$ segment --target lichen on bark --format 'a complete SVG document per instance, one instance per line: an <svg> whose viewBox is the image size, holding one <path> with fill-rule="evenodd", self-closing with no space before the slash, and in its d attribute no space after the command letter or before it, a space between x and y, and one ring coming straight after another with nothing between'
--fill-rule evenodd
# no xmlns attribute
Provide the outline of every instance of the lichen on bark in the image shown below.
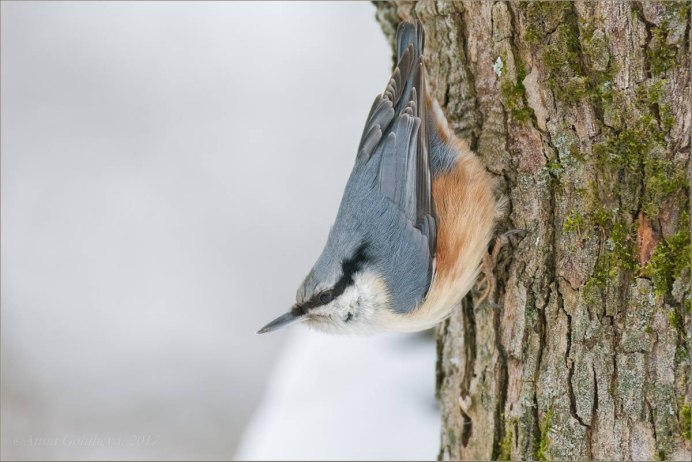
<svg viewBox="0 0 692 462"><path fill-rule="evenodd" d="M508 211L498 229L526 229L525 236L505 247L495 269L497 306L467 297L438 330L438 393L442 409L441 459L690 459L690 211L690 8L687 2L425 2L376 2L378 20L391 42L399 20L421 19L426 31L426 52L431 90L448 114L453 129L471 145L498 181L498 193L509 199Z"/></svg>

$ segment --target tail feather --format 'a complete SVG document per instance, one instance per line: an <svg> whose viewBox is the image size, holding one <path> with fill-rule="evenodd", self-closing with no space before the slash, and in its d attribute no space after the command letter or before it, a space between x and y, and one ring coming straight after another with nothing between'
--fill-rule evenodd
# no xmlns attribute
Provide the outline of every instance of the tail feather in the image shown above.
<svg viewBox="0 0 692 462"><path fill-rule="evenodd" d="M399 61L404 53L409 44L413 44L414 54L413 56L414 60L423 53L424 43L424 31L420 21L416 21L415 23L405 22L400 23L397 30L397 61Z"/></svg>
<svg viewBox="0 0 692 462"><path fill-rule="evenodd" d="M401 100L407 100L410 96L411 87L423 87L418 90L421 100L418 106L426 105L421 112L426 121L423 131L429 143L429 150L432 172L436 174L449 168L454 164L458 156L456 145L450 145L450 139L455 135L449 126L447 118L438 104L428 92L424 82L418 83L418 76L413 73L403 87L404 96ZM397 31L397 62L401 61L407 48L412 45L411 59L416 63L423 54L425 38L424 30L419 20L414 23L408 22L400 22Z"/></svg>

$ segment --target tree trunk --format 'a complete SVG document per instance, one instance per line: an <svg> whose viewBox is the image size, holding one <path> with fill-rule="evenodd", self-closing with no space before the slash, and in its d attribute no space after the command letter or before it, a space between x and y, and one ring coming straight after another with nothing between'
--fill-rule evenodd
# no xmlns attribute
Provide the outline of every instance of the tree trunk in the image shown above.
<svg viewBox="0 0 692 462"><path fill-rule="evenodd" d="M690 459L690 328L690 217L689 213L690 97L690 8L688 3L600 2L477 2L376 3L378 19L391 42L399 21L419 18L425 26L427 65L431 90L447 111L454 130L471 145L498 180L498 193L506 197L509 205L498 231L518 228L527 231L502 249L494 273L498 285L490 302L480 303L469 295L438 330L438 391L442 412L441 459L581 459Z"/></svg>

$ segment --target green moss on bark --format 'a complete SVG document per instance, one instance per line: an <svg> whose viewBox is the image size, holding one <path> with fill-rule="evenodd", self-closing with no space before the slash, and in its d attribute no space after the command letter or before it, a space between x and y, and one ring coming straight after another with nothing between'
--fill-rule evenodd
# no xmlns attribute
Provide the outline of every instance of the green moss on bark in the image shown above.
<svg viewBox="0 0 692 462"><path fill-rule="evenodd" d="M579 237L585 229L587 225L587 221L585 217L579 212L572 209L570 213L563 223L563 231L567 233L576 233Z"/></svg>
<svg viewBox="0 0 692 462"><path fill-rule="evenodd" d="M643 271L644 275L650 277L654 284L657 295L664 295L670 291L674 279L690 269L690 235L688 223L689 219L687 212L681 216L681 225L679 231L667 239L662 241L657 244L649 261Z"/></svg>
<svg viewBox="0 0 692 462"><path fill-rule="evenodd" d="M500 443L500 451L497 460L503 461L507 461L511 460L512 452L512 446L513 434L512 430L508 430L503 438Z"/></svg>
<svg viewBox="0 0 692 462"><path fill-rule="evenodd" d="M680 413L681 437L685 440L690 441L692 432L691 427L692 423L691 414L691 408L689 403L685 403L682 407Z"/></svg>
<svg viewBox="0 0 692 462"><path fill-rule="evenodd" d="M586 25L580 30L577 14L570 2L531 2L522 8L528 25L526 38L528 43L535 46L542 45L542 56L548 84L557 100L569 105L573 105L586 99L598 105L601 99L609 97L612 90L613 79L616 69L610 56L606 36L600 31L596 31L593 26Z"/></svg>
<svg viewBox="0 0 692 462"><path fill-rule="evenodd" d="M669 45L667 42L669 31L667 21L663 21L660 26L653 28L651 31L652 36L650 45L647 51L647 55L649 62L650 71L655 76L663 74L673 68L677 62L678 47L675 45Z"/></svg>
<svg viewBox="0 0 692 462"><path fill-rule="evenodd" d="M550 443L549 434L551 427L552 423L553 411L551 407L546 414L540 428L540 437L536 454L536 460L541 461L548 461Z"/></svg>
<svg viewBox="0 0 692 462"><path fill-rule="evenodd" d="M508 78L503 79L500 88L501 94L503 98L503 103L505 107L516 121L520 122L535 121L535 114L526 101L526 93L523 81L526 76L526 72L523 65L520 61L517 66L517 77L515 82Z"/></svg>

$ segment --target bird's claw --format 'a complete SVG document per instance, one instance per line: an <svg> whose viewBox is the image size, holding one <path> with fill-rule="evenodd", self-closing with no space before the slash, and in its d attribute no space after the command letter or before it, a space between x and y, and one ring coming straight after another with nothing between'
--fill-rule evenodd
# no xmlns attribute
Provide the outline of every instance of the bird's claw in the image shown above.
<svg viewBox="0 0 692 462"><path fill-rule="evenodd" d="M525 234L527 232L522 229L513 229L503 233L496 238L492 251L484 255L481 264L481 270L484 275L485 284L485 288L477 299L477 304L479 305L485 302L489 303L492 307L496 308L500 307L494 297L497 281L493 271L497 262L497 258L501 250L509 241L509 237L521 233Z"/></svg>

